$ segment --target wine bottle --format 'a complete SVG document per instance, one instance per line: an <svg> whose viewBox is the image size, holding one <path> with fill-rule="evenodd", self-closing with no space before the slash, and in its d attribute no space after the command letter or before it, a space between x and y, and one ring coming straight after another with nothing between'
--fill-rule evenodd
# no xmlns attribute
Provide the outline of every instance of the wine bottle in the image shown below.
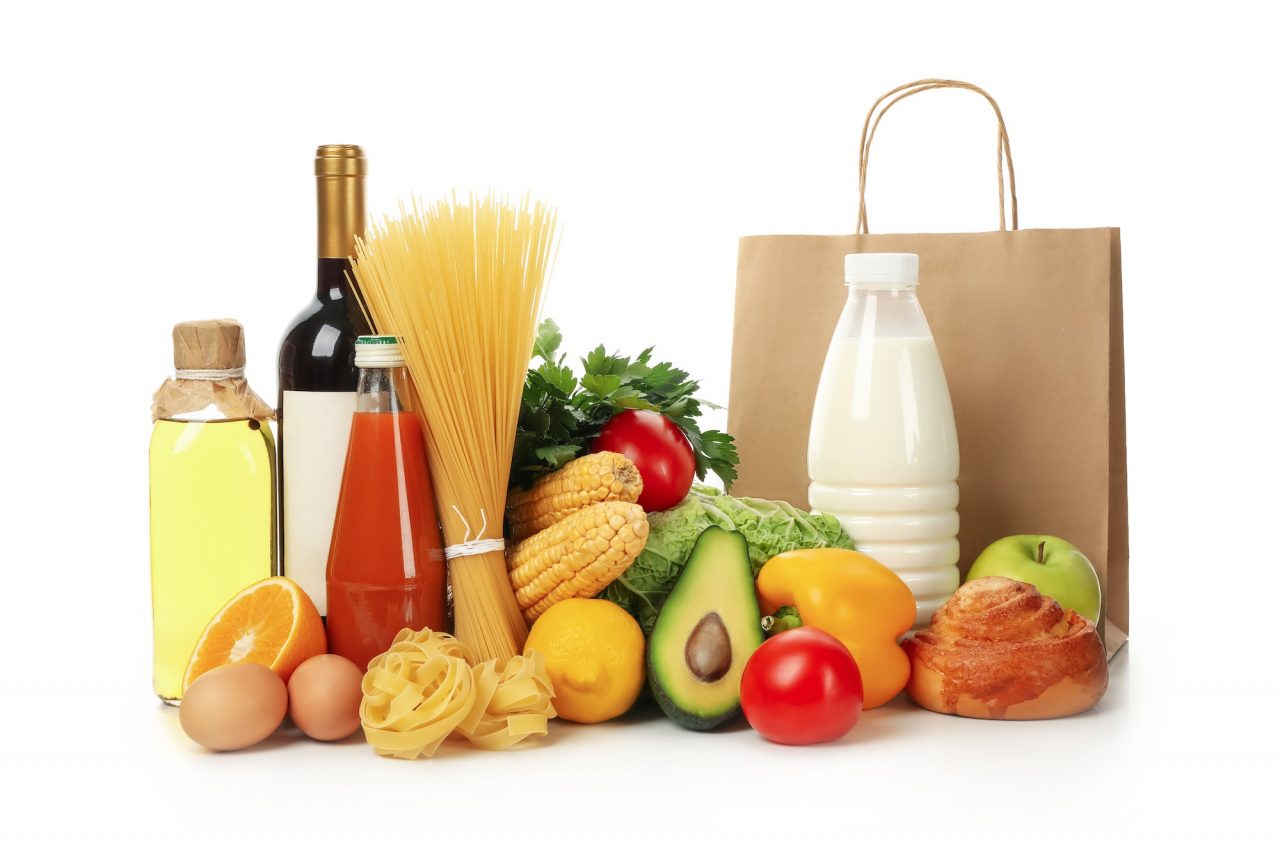
<svg viewBox="0 0 1280 853"><path fill-rule="evenodd" d="M356 145L323 145L317 149L315 162L318 208L318 276L315 296L290 325L281 343L279 357L279 406L282 569L284 575L301 585L324 616L326 612L326 564L356 397L358 371L354 363L356 338L371 331L352 291L349 258L354 255L354 238L363 234L365 157Z"/></svg>

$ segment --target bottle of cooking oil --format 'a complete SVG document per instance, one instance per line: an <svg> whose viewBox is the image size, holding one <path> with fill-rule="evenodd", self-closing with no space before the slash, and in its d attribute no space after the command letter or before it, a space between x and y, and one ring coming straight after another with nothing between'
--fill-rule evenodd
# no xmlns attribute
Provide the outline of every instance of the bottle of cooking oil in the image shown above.
<svg viewBox="0 0 1280 853"><path fill-rule="evenodd" d="M274 413L249 387L244 377L245 355L243 328L231 319L179 323L173 330L175 375L156 391L152 410L154 425L150 446L150 510L154 661L154 688L163 702L179 704L187 662L207 623L231 597L250 584L276 573L275 445L270 425Z"/></svg>

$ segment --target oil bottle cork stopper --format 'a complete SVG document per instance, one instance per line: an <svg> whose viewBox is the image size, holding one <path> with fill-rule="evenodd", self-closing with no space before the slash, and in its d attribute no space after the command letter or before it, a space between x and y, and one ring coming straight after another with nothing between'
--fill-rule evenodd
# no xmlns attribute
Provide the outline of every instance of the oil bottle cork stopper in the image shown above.
<svg viewBox="0 0 1280 853"><path fill-rule="evenodd" d="M229 370L244 367L246 362L243 328L239 322L229 319L215 319L177 323L173 329L174 365L176 370Z"/></svg>

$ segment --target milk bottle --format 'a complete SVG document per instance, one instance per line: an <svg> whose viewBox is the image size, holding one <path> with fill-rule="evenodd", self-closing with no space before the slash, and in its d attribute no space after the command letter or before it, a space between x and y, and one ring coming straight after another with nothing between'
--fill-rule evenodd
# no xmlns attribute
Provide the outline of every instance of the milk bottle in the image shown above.
<svg viewBox="0 0 1280 853"><path fill-rule="evenodd" d="M917 297L918 256L913 254L850 254L844 260L849 295L830 345L815 398L808 452L811 506L836 516L861 550L896 572L912 590L917 602L916 628L922 627L958 586L958 447L952 404L938 352Z"/></svg>

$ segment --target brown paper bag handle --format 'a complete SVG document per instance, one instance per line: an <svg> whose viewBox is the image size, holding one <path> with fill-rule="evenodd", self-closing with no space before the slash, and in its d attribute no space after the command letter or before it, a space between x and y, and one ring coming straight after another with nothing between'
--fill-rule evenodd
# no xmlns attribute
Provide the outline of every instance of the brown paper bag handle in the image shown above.
<svg viewBox="0 0 1280 853"><path fill-rule="evenodd" d="M1007 130L1000 108L992 96L978 86L963 81L931 78L919 80L894 88L877 99L867 114L862 131L860 148L858 234L868 234L869 230L865 199L868 166L871 144L883 115L895 104L910 96L934 89L952 88L972 91L984 97L991 106L997 118L997 164L999 203L999 230L1006 230L1005 181L1004 175L1007 164L1009 195L1013 231L1018 229L1018 207L1014 169Z"/></svg>

